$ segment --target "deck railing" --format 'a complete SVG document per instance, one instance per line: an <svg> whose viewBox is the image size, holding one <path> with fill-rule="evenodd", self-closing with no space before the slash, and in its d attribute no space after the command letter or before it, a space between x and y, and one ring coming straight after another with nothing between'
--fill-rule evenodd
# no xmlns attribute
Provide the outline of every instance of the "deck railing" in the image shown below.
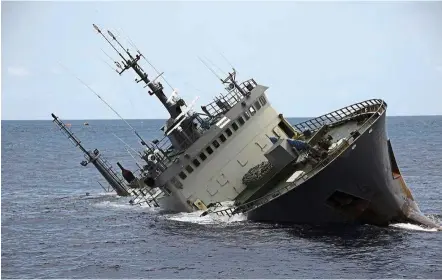
<svg viewBox="0 0 442 280"><path fill-rule="evenodd" d="M231 216L242 213L246 213L263 205L268 202L277 198L298 186L312 177L323 169L336 158L344 152L350 145L344 145L334 152L333 155L329 156L317 163L315 167L301 176L294 182L280 189L277 189L264 196L244 204L219 211L213 211L218 215L226 215ZM377 119L386 108L386 104L383 100L375 99L366 101L348 106L344 108L308 121L302 123L299 125L308 124L312 127L311 128L319 129L322 125L318 126L317 120L323 120L324 117L328 120L327 116L337 112L337 114L341 114L341 117L329 122L328 124L332 124L362 113L373 113L357 130L360 134L375 122ZM341 113L345 111L345 115Z"/></svg>
<svg viewBox="0 0 442 280"><path fill-rule="evenodd" d="M307 129L311 130L312 132L317 130L326 124L333 124L362 113L369 113L378 110L381 106L386 105L384 101L380 99L371 99L358 103L350 105L332 112L306 121L295 125L294 126L297 130L301 132Z"/></svg>
<svg viewBox="0 0 442 280"><path fill-rule="evenodd" d="M206 113L209 113L210 117L215 117L219 115L224 113L243 99L244 97L239 90L234 87L226 94L222 94L218 97L215 97L214 101L213 101L205 106L204 105ZM242 82L239 87L240 87L242 91L246 93L250 92L253 88L257 86L256 82L252 79Z"/></svg>
<svg viewBox="0 0 442 280"><path fill-rule="evenodd" d="M152 191L147 188L141 188L139 189L131 189L131 192L133 196L132 203L134 205L141 205L145 204L149 206L150 207L159 207L159 205L156 199L160 196L165 194L160 190L159 189L156 193L152 193Z"/></svg>

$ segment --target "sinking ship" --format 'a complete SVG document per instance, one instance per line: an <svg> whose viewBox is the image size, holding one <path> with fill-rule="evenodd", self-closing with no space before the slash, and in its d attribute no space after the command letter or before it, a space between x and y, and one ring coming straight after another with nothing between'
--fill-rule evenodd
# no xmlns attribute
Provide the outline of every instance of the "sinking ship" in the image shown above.
<svg viewBox="0 0 442 280"><path fill-rule="evenodd" d="M138 50L135 56L109 31L105 33L98 26L93 25L95 29L109 44L123 60L115 63L119 75L128 70L133 70L138 77L135 81L149 88L148 93L157 97L170 116L161 129L164 138L146 141L135 131L143 146L139 155L145 164L135 174L119 165L123 178L102 158L98 150L88 151L80 146L86 158L82 165L93 164L118 194L131 196L130 204L146 203L169 211L182 212L202 211L202 215L228 215L245 214L249 220L267 222L325 225L334 224L370 224L383 226L399 222L413 223L441 229L440 225L425 216L420 210L399 169L386 128L386 117L387 105L382 99L373 99L354 104L295 125L290 124L284 116L273 107L266 94L268 87L258 83L253 79L238 82L235 69L219 80L225 88L225 93L215 97L211 103L201 107L199 112L193 109L195 102L188 104L174 90L168 99L161 81L163 72L151 80L140 65L140 61L146 57ZM56 123L78 147L81 143L56 115L52 115Z"/></svg>

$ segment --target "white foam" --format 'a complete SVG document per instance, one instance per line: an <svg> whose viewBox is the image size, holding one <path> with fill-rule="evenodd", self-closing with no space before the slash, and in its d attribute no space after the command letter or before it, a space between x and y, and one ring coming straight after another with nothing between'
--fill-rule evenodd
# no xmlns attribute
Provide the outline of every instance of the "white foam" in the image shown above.
<svg viewBox="0 0 442 280"><path fill-rule="evenodd" d="M246 215L238 214L231 217L225 216L219 216L216 214L212 213L205 216L199 216L205 211L196 211L191 213L183 213L173 214L166 217L167 219L176 221L192 223L201 224L225 224L242 221L246 220Z"/></svg>
<svg viewBox="0 0 442 280"><path fill-rule="evenodd" d="M86 198L90 198L88 199L94 198L109 197L115 197L119 198L121 196L119 196L114 192L103 192L101 193L90 193L86 195L81 195L81 197Z"/></svg>
<svg viewBox="0 0 442 280"><path fill-rule="evenodd" d="M121 209L140 210L148 209L150 211L156 211L160 210L156 207L150 207L147 205L130 205L129 202L125 201L103 201L95 204L94 205L95 207L104 208L114 208Z"/></svg>
<svg viewBox="0 0 442 280"><path fill-rule="evenodd" d="M115 193L117 192L112 191L110 192L102 192L94 194L97 196L119 196Z"/></svg>
<svg viewBox="0 0 442 280"><path fill-rule="evenodd" d="M428 228L413 224L407 223L399 223L395 224L392 224L389 226L402 229L418 231L432 232L436 232L439 231L435 228Z"/></svg>
<svg viewBox="0 0 442 280"><path fill-rule="evenodd" d="M107 201L103 201L95 204L94 205L101 208L107 208L111 207L116 208L122 208L129 209L129 208L133 209L135 207L127 203L115 202Z"/></svg>

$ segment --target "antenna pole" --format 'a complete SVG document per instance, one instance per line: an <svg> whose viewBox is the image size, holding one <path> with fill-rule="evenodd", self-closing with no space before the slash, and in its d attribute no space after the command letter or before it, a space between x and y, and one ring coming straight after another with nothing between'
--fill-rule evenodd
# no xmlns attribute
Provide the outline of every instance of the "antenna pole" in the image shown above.
<svg viewBox="0 0 442 280"><path fill-rule="evenodd" d="M124 32L120 27L121 34L122 32L125 38L126 36L126 38L133 49L136 49L137 53L153 68L157 75L160 75L160 73L155 67L152 63L150 63L148 59L140 52L138 48L128 35L124 34ZM163 77L162 77L163 79L166 83L171 89L173 91L175 90L169 82ZM120 34L117 30L117 35L119 36Z"/></svg>
<svg viewBox="0 0 442 280"><path fill-rule="evenodd" d="M126 50L116 38L111 31L108 30L109 37L110 36L111 36L113 40L117 42L117 43L128 55L131 59L132 60L134 59L128 50L128 49Z"/></svg>
<svg viewBox="0 0 442 280"><path fill-rule="evenodd" d="M168 104L166 95L163 92L163 85L159 82L155 82L161 75L159 73L158 77L152 80L148 79L148 75L141 67L138 62L142 57L147 60L140 52L134 57L129 51L129 49L125 49L121 43L117 39L112 32L108 31L108 35L122 48L129 57L127 60L116 48L112 43L102 32L97 25L93 24L93 26L98 33L107 41L123 60L123 64L122 67L119 63L115 62L117 66L122 70L118 72L120 75L125 71L132 68L139 77L139 79L135 79L136 83L144 82L145 86L143 87L149 87L150 91L149 92L150 95L155 95L161 101L163 105L168 111L171 117L174 118L181 113L181 110L177 104Z"/></svg>
<svg viewBox="0 0 442 280"><path fill-rule="evenodd" d="M58 117L53 113L50 115L52 116L54 120L52 121L54 122L58 125L65 135L72 141L74 145L79 147L79 148L85 155L89 157L89 159L92 159L93 157L90 152L85 149L81 143L81 141L77 138L74 135Z"/></svg>
<svg viewBox="0 0 442 280"><path fill-rule="evenodd" d="M216 74L212 68L208 66L206 62L201 59L201 57L198 57L201 62L217 77L221 82L224 82L222 78Z"/></svg>
<svg viewBox="0 0 442 280"><path fill-rule="evenodd" d="M93 25L94 27L101 36L102 34L102 36L112 47L119 55L124 61L125 59L124 57L115 47L106 37L101 31L94 23Z"/></svg>
<svg viewBox="0 0 442 280"><path fill-rule="evenodd" d="M228 61L230 60L226 60L228 59L220 52L219 53L231 67L235 72L235 69L233 65Z"/></svg>
<svg viewBox="0 0 442 280"><path fill-rule="evenodd" d="M123 143L123 144L134 152L140 155L141 156L143 155L139 152L138 152L131 147L119 137L114 133L113 134L114 136Z"/></svg>
<svg viewBox="0 0 442 280"><path fill-rule="evenodd" d="M132 126L115 110L97 93L88 85L78 77L71 72L63 65L59 62L60 66L62 67L69 73L73 76L81 83L85 86L93 93L105 104L122 120L128 125L135 134L142 142L142 143L146 143L144 140ZM150 149L151 149L149 146L147 147Z"/></svg>
<svg viewBox="0 0 442 280"><path fill-rule="evenodd" d="M80 140L76 138L73 132L69 130L63 122L56 116L52 112L53 121L72 142L74 145L79 147L84 154L86 161L82 161L81 164L83 166L87 166L87 164L92 163L96 167L99 172L112 187L116 191L118 195L122 196L126 196L130 195L130 194L126 187L123 185L122 180L112 169L112 168L106 160L102 158L97 148L93 152L89 152L80 144Z"/></svg>

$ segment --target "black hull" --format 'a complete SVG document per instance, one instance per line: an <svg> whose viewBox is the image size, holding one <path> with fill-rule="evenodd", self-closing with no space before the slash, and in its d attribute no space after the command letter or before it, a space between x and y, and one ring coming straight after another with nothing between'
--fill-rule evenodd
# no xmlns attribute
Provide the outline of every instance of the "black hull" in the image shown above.
<svg viewBox="0 0 442 280"><path fill-rule="evenodd" d="M422 215L399 171L386 131L385 110L372 125L372 126L362 133L350 147L321 171L307 181L281 196L249 212L248 219L256 221L305 224L364 224L387 225L393 222L409 222L418 219L425 220L417 223L430 225L431 221Z"/></svg>

